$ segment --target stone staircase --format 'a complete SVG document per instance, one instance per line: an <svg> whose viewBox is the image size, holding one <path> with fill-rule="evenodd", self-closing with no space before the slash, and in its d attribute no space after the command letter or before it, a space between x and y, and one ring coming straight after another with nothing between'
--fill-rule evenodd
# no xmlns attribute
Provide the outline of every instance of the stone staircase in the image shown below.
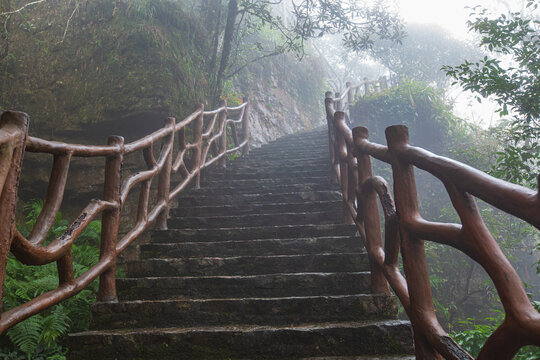
<svg viewBox="0 0 540 360"><path fill-rule="evenodd" d="M69 335L70 360L100 359L412 359L412 336L409 322L396 320L397 304L395 297L369 294L370 279L367 257L353 226L341 224L342 207L338 188L330 183L327 137L325 128L303 134L287 136L253 151L248 157L236 160L226 169L212 169L203 179L203 187L180 196L178 208L170 211L169 230L153 232L151 243L140 246L141 260L127 263L127 277L117 282L120 299L119 303L96 303L93 307L92 331Z"/></svg>

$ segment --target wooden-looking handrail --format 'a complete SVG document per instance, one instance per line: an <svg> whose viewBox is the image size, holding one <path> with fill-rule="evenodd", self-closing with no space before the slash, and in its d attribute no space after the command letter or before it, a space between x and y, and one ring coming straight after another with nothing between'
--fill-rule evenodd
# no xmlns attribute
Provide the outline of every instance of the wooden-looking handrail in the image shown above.
<svg viewBox="0 0 540 360"><path fill-rule="evenodd" d="M0 286L0 303L2 298L8 255L10 250L18 260L28 265L43 265L53 262L57 262L59 282L58 287L0 315L0 333L23 320L78 293L99 276L98 301L117 301L116 288L116 259L138 236L151 227L162 230L166 229L170 202L192 182L199 188L201 171L217 161L222 166L226 166L226 155L241 150L246 154L249 150L249 106L247 100L239 106L229 108L224 100L218 109L206 112L201 104L197 110L179 122L169 117L162 128L138 140L126 144L121 136L110 136L106 146L80 145L46 140L28 136L28 115L9 111L2 114L0 122ZM70 164L73 157L105 157L105 169L103 198L92 200L61 236L44 246L44 243L62 203ZM43 208L28 238L24 237L15 227L15 213L16 197L24 151L51 154L54 160ZM99 262L75 279L71 254L72 245L89 223L102 215L102 225ZM129 194L139 184L139 196L135 224L119 239L120 215ZM146 170L126 175L122 168L124 157L137 152L141 153L146 165ZM151 202L151 187L153 179L157 179L157 193ZM192 142L186 143L186 128L192 126ZM155 159L153 148L157 144L161 145L160 155ZM171 177L174 173L179 177L172 188ZM242 128L240 141L236 128L239 124ZM228 130L234 142L228 145Z"/></svg>
<svg viewBox="0 0 540 360"><path fill-rule="evenodd" d="M342 187L345 223L355 223L367 249L371 270L371 292L389 294L388 283L402 304L413 325L416 359L473 359L441 327L435 314L424 248L424 240L451 246L461 251L481 265L486 271L495 285L505 311L505 320L487 340L477 358L482 360L511 359L520 348L527 345L540 346L540 315L532 306L518 275L485 225L476 204L478 198L540 229L540 197L539 192L495 178L469 166L410 145L407 127L399 125L386 128L388 147L368 141L368 128L356 127L351 130L348 124L346 111L356 96L363 96L357 92L364 87L364 95L387 87L386 80L378 85L365 81L359 86L348 85L343 95L327 92L325 98L333 179ZM433 222L423 219L419 212L414 173L414 166L427 171L443 182L462 224L450 224ZM371 156L391 165L394 185L394 197L387 182L372 173ZM377 196L380 201L384 216L385 239L383 243ZM398 269L398 255L402 252L404 275Z"/></svg>

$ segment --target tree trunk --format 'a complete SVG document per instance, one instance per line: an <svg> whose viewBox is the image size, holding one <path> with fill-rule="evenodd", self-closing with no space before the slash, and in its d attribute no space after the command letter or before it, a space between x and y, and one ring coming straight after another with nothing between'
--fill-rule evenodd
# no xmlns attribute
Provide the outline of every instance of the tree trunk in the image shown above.
<svg viewBox="0 0 540 360"><path fill-rule="evenodd" d="M217 58L219 47L219 40L221 28L221 19L222 7L221 0L219 0L218 3L217 16L215 20L213 39L213 44L212 55L209 67L209 73L211 78L210 81L212 86L216 85L216 81L217 71L216 67L217 63Z"/></svg>
<svg viewBox="0 0 540 360"><path fill-rule="evenodd" d="M216 105L222 92L225 73L228 66L232 46L233 38L238 10L238 5L237 0L230 0L228 6L228 12L227 19L224 36L222 53L221 56L219 69L217 74L216 83L213 99Z"/></svg>

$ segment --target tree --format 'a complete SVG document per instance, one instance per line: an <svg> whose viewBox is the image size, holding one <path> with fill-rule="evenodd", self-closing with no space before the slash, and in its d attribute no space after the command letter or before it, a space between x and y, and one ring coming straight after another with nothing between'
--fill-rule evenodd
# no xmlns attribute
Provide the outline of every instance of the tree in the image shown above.
<svg viewBox="0 0 540 360"><path fill-rule="evenodd" d="M281 0L229 0L227 7L227 18L221 41L215 43L220 49L220 58L219 67L211 70L215 75L215 95L221 95L224 81L243 70L249 64L264 58L292 51L301 59L305 54L307 40L330 34L343 33L342 43L350 50L361 51L371 48L377 38L393 41L399 41L403 35L401 23L398 17L388 11L384 1L379 1L373 5L355 0L337 2L332 0L294 0L289 3ZM263 33L270 35L266 41L260 38ZM231 54L234 54L234 61L231 61Z"/></svg>
<svg viewBox="0 0 540 360"><path fill-rule="evenodd" d="M540 163L540 34L540 21L532 14L538 7L540 0L529 0L526 6L529 13L514 12L507 15L502 14L494 18L488 14L486 9L475 7L470 15L474 18L468 22L469 28L481 35L480 45L491 54L476 62L467 61L457 66L444 66L446 73L465 89L475 93L479 102L490 96L501 106L498 111L501 116L510 116L502 125L500 136L504 143L504 150L498 153L497 163L492 170L493 174L515 182L534 187Z"/></svg>
<svg viewBox="0 0 540 360"><path fill-rule="evenodd" d="M440 68L444 65L458 65L466 59L479 59L483 55L480 50L465 42L457 39L438 26L423 24L409 24L405 29L407 34L400 44L393 44L387 41L382 41L374 45L368 54L372 58L386 67L399 78L407 78L435 85L440 90L447 88L450 82L447 76Z"/></svg>

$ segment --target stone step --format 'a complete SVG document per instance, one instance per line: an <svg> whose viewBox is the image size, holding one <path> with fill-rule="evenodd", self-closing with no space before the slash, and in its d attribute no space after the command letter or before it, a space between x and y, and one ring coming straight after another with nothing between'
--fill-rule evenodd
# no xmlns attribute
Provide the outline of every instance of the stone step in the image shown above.
<svg viewBox="0 0 540 360"><path fill-rule="evenodd" d="M339 236L354 236L357 231L355 225L335 224L323 224L321 225L291 225L271 226L249 227L208 229L174 229L154 231L151 238L151 242L156 243L185 242L197 242L195 241L208 242L239 240L266 239L284 239L293 238Z"/></svg>
<svg viewBox="0 0 540 360"><path fill-rule="evenodd" d="M178 196L178 203L184 206L217 205L236 204L250 204L273 203L293 203L317 201L341 200L342 198L340 191L328 190L323 190L319 191L291 192L267 193L252 193L220 194L204 196L193 193Z"/></svg>
<svg viewBox="0 0 540 360"><path fill-rule="evenodd" d="M415 360L414 356L407 355L403 355L393 356L380 355L381 356L348 356L342 357L344 356L334 357L318 357L302 358L298 360Z"/></svg>
<svg viewBox="0 0 540 360"><path fill-rule="evenodd" d="M123 301L115 303L100 302L92 305L92 329L111 329L153 327L175 327L214 326L238 324L279 325L289 325L316 322L380 320L387 319L396 319L397 313L397 300L391 296L358 294L352 295L296 297L261 298L196 299L168 300L147 300Z"/></svg>
<svg viewBox="0 0 540 360"><path fill-rule="evenodd" d="M333 200L329 201L324 201L292 203L269 203L257 204L255 203L199 206L190 206L180 203L180 207L171 209L170 216L174 217L218 216L224 214L234 215L253 214L273 214L285 212L317 212L329 210L337 213L341 213L343 208L343 202L340 200Z"/></svg>
<svg viewBox="0 0 540 360"><path fill-rule="evenodd" d="M346 252L350 251L357 252L364 250L360 239L350 236L332 236L330 237L317 237L282 239L270 239L239 241L201 242L165 243L153 243L140 245L140 254L141 258L155 258L166 257L170 258L185 257L195 257L204 256L208 257L223 256L272 255L283 255L312 254L328 252Z"/></svg>
<svg viewBox="0 0 540 360"><path fill-rule="evenodd" d="M179 198L197 196L221 195L244 194L254 194L277 193L305 192L316 191L338 191L339 187L336 185L331 185L327 183L313 183L291 184L276 184L272 183L268 184L263 183L258 186L250 185L252 186L228 186L215 184L212 186L207 185L202 187L199 189L193 189L179 196Z"/></svg>
<svg viewBox="0 0 540 360"><path fill-rule="evenodd" d="M327 356L344 356L386 354L412 354L412 334L409 322L395 320L387 321L341 322L308 324L289 326L262 326L256 325L244 326L194 327L132 329L99 331L91 331L68 335L69 358L80 360L109 359L124 360L162 359L166 360L229 359L296 359L304 357Z"/></svg>
<svg viewBox="0 0 540 360"><path fill-rule="evenodd" d="M223 180L239 180L258 179L256 180L266 179L287 178L293 183L298 183L299 179L314 177L326 177L330 178L330 166L326 167L322 167L318 170L289 172L275 172L271 173L263 171L259 171L236 173L228 171L226 172L212 172L206 175L205 179L210 181Z"/></svg>
<svg viewBox="0 0 540 360"><path fill-rule="evenodd" d="M281 148L285 146L293 148L301 149L312 146L327 146L328 140L328 136L322 136L318 135L316 136L301 138L298 137L294 138L286 138L278 139L274 141L268 143L260 147L260 149L271 149L276 147Z"/></svg>
<svg viewBox="0 0 540 360"><path fill-rule="evenodd" d="M222 168L216 168L208 174L210 178L217 176L235 176L238 178L253 178L254 176L257 178L270 178L281 175L291 175L291 177L306 176L328 176L330 166L327 164L322 165L314 164L315 165L307 164L298 164L293 166L277 166L271 167L249 166L238 166Z"/></svg>
<svg viewBox="0 0 540 360"><path fill-rule="evenodd" d="M244 158L239 158L232 162L228 162L227 166L234 166L237 160L240 164L244 159L250 162L273 162L271 163L280 162L295 163L297 164L305 162L311 159L326 159L328 165L330 162L330 157L328 149L324 150L318 151L288 151L284 152L278 151L259 152L251 153Z"/></svg>
<svg viewBox="0 0 540 360"><path fill-rule="evenodd" d="M331 163L327 154L322 154L318 156L300 157L296 156L293 158L265 157L261 155L250 155L236 159L236 160L227 166L247 166L245 165L253 166L255 165L263 167L269 166L271 167L279 165L291 166L301 164L313 164L326 165Z"/></svg>
<svg viewBox="0 0 540 360"><path fill-rule="evenodd" d="M277 186L290 184L294 185L311 184L323 184L329 186L329 188L334 188L338 185L332 183L329 175L318 177L292 178L291 179L285 178L274 178L250 179L238 179L234 180L226 179L211 179L203 176L201 182L201 188L210 187L217 187L221 186L228 187L245 187L270 186L275 185Z"/></svg>
<svg viewBox="0 0 540 360"><path fill-rule="evenodd" d="M245 214L240 217L236 215L228 216L183 217L173 217L168 219L168 227L171 229L194 228L215 228L249 226L264 226L270 224L274 225L317 224L333 224L338 223L342 217L341 213L337 213L332 211L323 211L321 212L289 213L267 214Z"/></svg>
<svg viewBox="0 0 540 360"><path fill-rule="evenodd" d="M198 297L203 298L225 298L237 296L250 297L272 297L357 294L370 292L370 272L342 272L340 273L302 273L226 276L171 277L155 277L125 278L117 279L117 287L122 300L173 299L178 299Z"/></svg>
<svg viewBox="0 0 540 360"><path fill-rule="evenodd" d="M366 253L362 252L336 253L292 255L251 256L219 257L177 258L154 258L128 262L126 266L128 277L144 277L148 276L157 277L164 276L168 277L181 276L253 275L264 274L310 272L356 272L367 271L369 267Z"/></svg>
<svg viewBox="0 0 540 360"><path fill-rule="evenodd" d="M322 158L327 157L325 158L329 159L329 147L326 145L321 147L304 149L305 148L286 148L278 147L273 149L267 148L256 150L250 152L249 157L254 157L268 159L278 159L289 160L293 161L297 159L318 157Z"/></svg>

